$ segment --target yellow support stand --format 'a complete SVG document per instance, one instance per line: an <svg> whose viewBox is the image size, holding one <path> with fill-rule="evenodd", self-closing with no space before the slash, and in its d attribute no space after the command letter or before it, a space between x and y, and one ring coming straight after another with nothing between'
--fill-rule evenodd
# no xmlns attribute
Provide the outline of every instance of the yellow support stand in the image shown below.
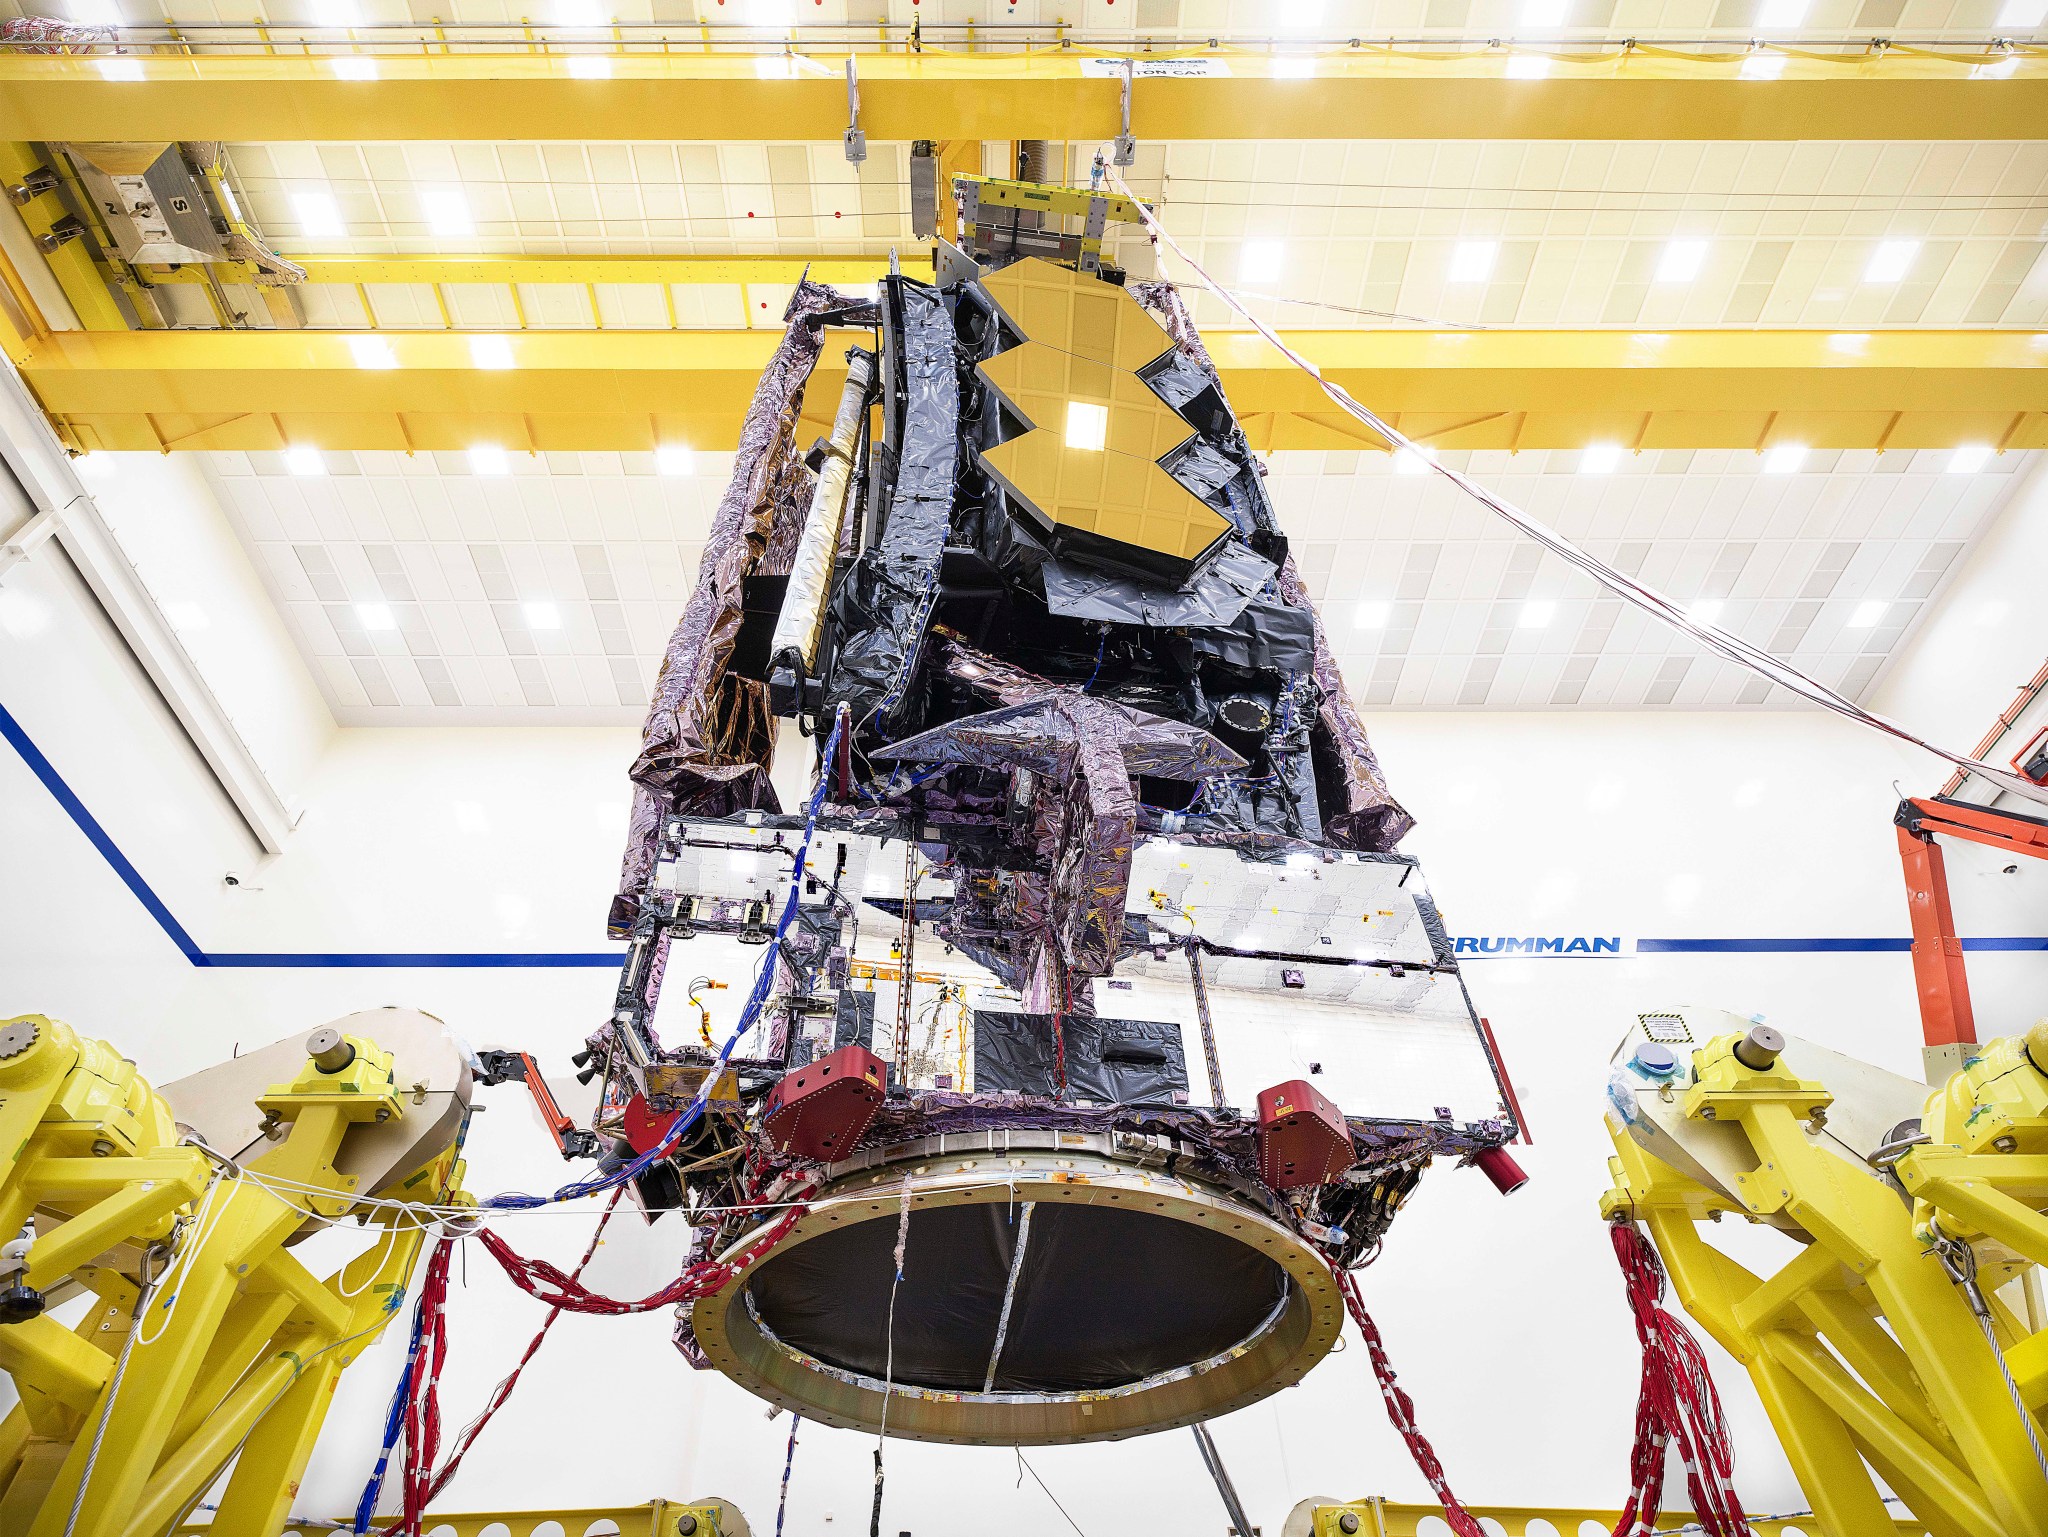
<svg viewBox="0 0 2048 1537"><path fill-rule="evenodd" d="M1830 1127L1857 1115L1856 1093L1891 1103L1874 1069L1834 1087L1798 1072L1800 1060L1837 1060L1762 1029L1720 1035L1679 1063L1675 1055L1631 1060L1673 1063L1662 1083L1621 1070L1613 1091L1614 1186L1602 1200L1603 1216L1647 1226L1683 1305L1749 1372L1826 1537L1892 1537L1898 1523L1881 1499L1877 1479L1897 1493L1932 1537L2048 1537L2048 1481L2040 1448L2048 1438L2037 1412L2048 1399L2048 1332L2036 1314L2024 1321L1990 1293L2048 1259L2048 1155L2021 1150L2048 1146L2048 1081L2022 1042L1996 1042L1930 1098L1918 1130L1877 1134L1866 1149ZM1731 1213L1785 1230L1805 1247L1774 1274L1762 1278L1705 1242L1700 1225Z"/></svg>
<svg viewBox="0 0 2048 1537"><path fill-rule="evenodd" d="M1325 1500L1303 1501L1289 1517L1280 1537L1417 1537L1442 1525L1443 1509L1438 1504L1401 1503L1374 1496L1342 1503ZM1512 1537L1547 1537L1550 1531L1561 1537L1596 1537L1609 1537L1620 1521L1621 1511L1609 1508L1506 1505L1468 1505L1472 1516ZM1749 1522L1756 1537L1784 1537L1789 1532L1813 1536L1810 1519L1803 1515L1752 1517ZM1682 1529L1694 1520L1693 1512L1667 1509L1660 1518L1659 1531ZM1889 1537L1921 1537L1925 1529L1919 1521L1900 1517ZM515 1528L513 1537L528 1537ZM1425 1528L1426 1521L1435 1521L1436 1527Z"/></svg>
<svg viewBox="0 0 2048 1537"><path fill-rule="evenodd" d="M284 1525L340 1372L377 1338L397 1310L425 1234L408 1213L364 1205L357 1175L342 1170L363 1151L354 1139L375 1128L388 1137L409 1100L393 1079L390 1056L366 1038L316 1031L304 1071L264 1095L255 1152L234 1165L185 1138L168 1104L117 1051L40 1014L0 1021L0 1336L0 1365L16 1382L21 1401L0 1423L0 1532L21 1537L158 1537L174 1528L240 1452L210 1531L216 1537L273 1537ZM328 1278L314 1277L287 1247L304 1231L351 1214L378 1225L381 1237ZM424 1156L383 1193L446 1205L462 1171L452 1137L400 1147L403 1157ZM74 1327L61 1325L47 1309L86 1291L97 1300Z"/></svg>
<svg viewBox="0 0 2048 1537"><path fill-rule="evenodd" d="M460 1512L428 1511L422 1525L428 1533L451 1532L457 1537L482 1537L499 1527L511 1537L553 1537L553 1530L578 1537L601 1523L610 1523L621 1537L751 1537L748 1523L732 1503L717 1498L687 1502L657 1499L639 1505ZM178 1526L175 1537L208 1537L217 1528L201 1521Z"/></svg>

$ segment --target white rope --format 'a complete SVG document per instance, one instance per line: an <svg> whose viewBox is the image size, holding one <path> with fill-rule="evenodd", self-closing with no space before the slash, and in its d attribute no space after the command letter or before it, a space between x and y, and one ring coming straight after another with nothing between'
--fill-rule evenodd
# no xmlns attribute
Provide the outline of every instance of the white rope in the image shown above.
<svg viewBox="0 0 2048 1537"><path fill-rule="evenodd" d="M1610 591L1690 637L1716 655L1845 718L1918 747L2010 793L2048 806L2048 790L2009 770L1929 742L1886 717L1865 709L1789 662L1721 628L1690 615L1680 602L1616 569L1462 473L1438 462L1431 453L1327 378L1313 362L1292 349L1233 293L1215 279L1179 245L1148 206L1137 199L1114 166L1104 167L1112 186L1136 205L1156 253L1166 249L1212 293L1317 384L1334 405L1384 439L1395 450L1413 454L1437 474Z"/></svg>

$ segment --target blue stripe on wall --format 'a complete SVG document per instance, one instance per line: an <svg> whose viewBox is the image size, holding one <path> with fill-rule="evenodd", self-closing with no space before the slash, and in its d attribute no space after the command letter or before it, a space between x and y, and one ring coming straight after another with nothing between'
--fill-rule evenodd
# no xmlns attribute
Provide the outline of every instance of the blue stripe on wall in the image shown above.
<svg viewBox="0 0 2048 1537"><path fill-rule="evenodd" d="M193 965L208 964L202 951L28 736L4 705L0 705L0 732L166 934Z"/></svg>
<svg viewBox="0 0 2048 1537"><path fill-rule="evenodd" d="M531 969L611 968L620 965L620 952L306 952L206 952L195 942L4 706L0 704L0 736L7 741L181 953L193 966L237 969L334 968ZM1639 954L1768 954L1907 953L1911 943L1907 937L1818 938L1640 938L1634 947ZM1982 937L1962 939L1966 952L2048 952L2048 937ZM1495 957L1467 956L1474 961Z"/></svg>

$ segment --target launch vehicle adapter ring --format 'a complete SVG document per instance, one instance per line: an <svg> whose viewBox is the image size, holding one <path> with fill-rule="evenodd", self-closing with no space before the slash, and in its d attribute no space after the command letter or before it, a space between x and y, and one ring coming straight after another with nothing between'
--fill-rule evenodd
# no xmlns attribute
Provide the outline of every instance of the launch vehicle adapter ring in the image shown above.
<svg viewBox="0 0 2048 1537"><path fill-rule="evenodd" d="M811 1210L734 1284L693 1305L691 1326L711 1365L761 1397L829 1425L873 1430L882 1412L887 1293L907 1177L911 1215L888 1408L890 1435L960 1444L1029 1445L1117 1439L1212 1419L1296 1383L1335 1345L1344 1317L1342 1298L1323 1258L1298 1235L1256 1205L1253 1192L1167 1170L1170 1143L1125 1134L1012 1128L925 1138L832 1166ZM987 1392L982 1367L999 1333L1005 1380ZM1037 1229L1001 1252L1026 1202L1033 1204ZM1046 1259L1022 1290L1014 1277L1032 1243ZM759 1237L757 1227L727 1245L728 1258ZM1064 1384L1055 1379L1077 1366L1091 1381ZM997 1314L1006 1296L1017 1298L1017 1317ZM1034 1320L1029 1288L1041 1292Z"/></svg>

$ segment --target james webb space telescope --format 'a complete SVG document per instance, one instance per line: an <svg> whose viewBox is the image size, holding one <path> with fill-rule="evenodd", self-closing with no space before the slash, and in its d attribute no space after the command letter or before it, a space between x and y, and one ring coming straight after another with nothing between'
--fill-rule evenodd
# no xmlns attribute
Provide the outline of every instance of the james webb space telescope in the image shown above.
<svg viewBox="0 0 2048 1537"><path fill-rule="evenodd" d="M735 1282L683 1312L677 1342L692 1359L816 1420L888 1429L911 1438L1004 1445L1117 1437L1206 1419L1298 1381L1336 1340L1344 1308L1331 1268L1363 1264L1431 1160L1471 1160L1512 1189L1512 1104L1416 864L1393 847L1412 822L1388 792L1214 370L1172 286L1129 282L1101 262L1103 224L1136 214L1124 200L1028 184L963 179L964 250L941 244L932 283L892 274L869 302L805 281L749 410L693 595L666 657L637 761L634 824L610 928L629 945L614 1015L581 1062L605 1089L586 1147L647 1150L715 1071L708 1112L637 1185L650 1214L681 1208L705 1257L754 1256ZM773 946L768 1001L727 1066L655 1012L676 944L699 932ZM778 715L818 742L811 807L782 810L768 780ZM830 434L807 449L798 439L803 393L831 333L847 364ZM806 1215L754 1254L771 1221L799 1200ZM784 918L808 810L816 825Z"/></svg>

